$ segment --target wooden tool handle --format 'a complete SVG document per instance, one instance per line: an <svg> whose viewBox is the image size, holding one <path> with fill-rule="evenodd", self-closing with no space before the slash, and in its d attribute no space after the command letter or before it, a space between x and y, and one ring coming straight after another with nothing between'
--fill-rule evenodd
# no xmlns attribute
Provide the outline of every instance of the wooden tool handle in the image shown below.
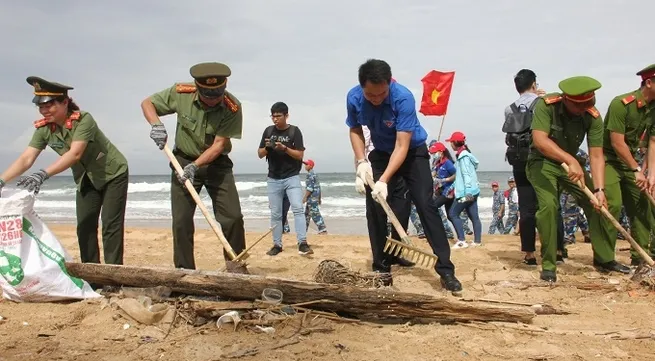
<svg viewBox="0 0 655 361"><path fill-rule="evenodd" d="M249 247L248 247L233 259L235 262L240 260L245 259L248 253L246 253L250 250L262 240L272 232L272 230L277 226L272 226L274 227L270 227L268 231L260 236L258 239L251 243Z"/></svg>
<svg viewBox="0 0 655 361"><path fill-rule="evenodd" d="M633 248L635 248L642 258L646 261L648 265L652 267L655 263L651 257L640 246L632 237L611 214L603 205L600 208L601 213L606 217L629 242ZM598 205L598 201L593 193L588 188L582 179L577 184L594 205ZM567 173L569 172L569 168L566 163L562 163L561 165Z"/></svg>
<svg viewBox="0 0 655 361"><path fill-rule="evenodd" d="M377 200L384 210L387 216L397 232L403 242L411 244L410 238L409 237L386 201L386 199L378 198ZM370 175L367 174L366 181L371 190L373 190L375 183L373 179Z"/></svg>
<svg viewBox="0 0 655 361"><path fill-rule="evenodd" d="M211 215L197 193L190 180L187 179L184 184L207 221L228 254L231 260L234 260L237 256L229 243L223 233L220 225ZM181 176L184 172L181 166L167 144L163 150L174 167L177 173Z"/></svg>

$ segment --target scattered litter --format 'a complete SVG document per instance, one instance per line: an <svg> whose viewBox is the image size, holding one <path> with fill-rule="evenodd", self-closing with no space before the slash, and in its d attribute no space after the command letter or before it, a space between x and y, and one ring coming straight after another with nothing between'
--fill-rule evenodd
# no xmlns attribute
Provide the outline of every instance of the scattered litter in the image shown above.
<svg viewBox="0 0 655 361"><path fill-rule="evenodd" d="M220 330L222 324L229 323L234 323L234 330L236 331L237 326L241 320L241 319L238 312L236 311L231 311L219 317L217 321L217 326Z"/></svg>
<svg viewBox="0 0 655 361"><path fill-rule="evenodd" d="M22 322L23 326L28 326L29 325L28 322Z"/></svg>
<svg viewBox="0 0 655 361"><path fill-rule="evenodd" d="M123 325L123 329L126 330L130 328L130 325L126 323L126 324Z"/></svg>
<svg viewBox="0 0 655 361"><path fill-rule="evenodd" d="M608 278L608 283L611 284L616 285L620 284L620 281L617 279L610 278L609 280Z"/></svg>
<svg viewBox="0 0 655 361"><path fill-rule="evenodd" d="M254 326L259 330L267 334L271 334L275 333L275 328L271 327L263 327L258 325Z"/></svg>
<svg viewBox="0 0 655 361"><path fill-rule="evenodd" d="M273 305L277 305L281 303L283 298L283 294L280 290L272 288L265 288L262 293L262 300L266 303Z"/></svg>

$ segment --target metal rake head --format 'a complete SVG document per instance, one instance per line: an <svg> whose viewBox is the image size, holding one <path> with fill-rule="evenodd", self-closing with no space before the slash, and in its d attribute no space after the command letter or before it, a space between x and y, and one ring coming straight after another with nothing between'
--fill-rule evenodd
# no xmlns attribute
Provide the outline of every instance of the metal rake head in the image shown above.
<svg viewBox="0 0 655 361"><path fill-rule="evenodd" d="M418 265L429 268L433 268L436 264L437 260L437 256L429 252L420 249L416 247L388 237L383 251L394 256L400 256L405 259L415 263Z"/></svg>

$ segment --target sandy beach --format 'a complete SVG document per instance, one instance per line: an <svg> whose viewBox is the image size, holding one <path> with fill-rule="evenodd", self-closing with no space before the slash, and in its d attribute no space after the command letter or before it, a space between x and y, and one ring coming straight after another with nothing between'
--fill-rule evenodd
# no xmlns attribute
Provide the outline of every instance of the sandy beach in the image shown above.
<svg viewBox="0 0 655 361"><path fill-rule="evenodd" d="M646 360L652 356L654 331L655 295L619 275L600 275L591 266L591 246L580 242L570 247L570 258L559 270L559 282L551 288L538 281L538 269L522 266L518 236L484 236L482 247L453 251L453 260L465 289L462 297L534 304L547 304L569 313L565 315L537 315L530 326L514 324L433 324L421 325L399 324L344 323L324 320L321 324L332 331L301 336L301 342L239 359L245 360L594 360ZM173 328L167 338L145 342L143 337L148 328L116 316L117 311L109 307L102 309L99 301L34 304L18 304L0 300L0 360L223 360L233 348L281 343L289 335L288 330L282 329L271 335L248 329L219 329L213 324L197 327L181 324ZM248 261L250 273L310 281L318 263L325 259L334 259L356 270L370 270L370 252L367 238L355 231L345 235L341 227L348 228L348 223L332 228L330 235L320 236L310 231L308 238L316 253L309 257L298 256L295 247L295 234L284 235L285 251L276 257L265 256L271 242L263 241L252 250ZM126 235L125 264L172 267L172 238L168 225L157 227L129 227ZM433 270L416 267L411 269L394 268L394 289L456 299L443 291ZM198 223L195 254L198 269L217 270L224 266L220 245L212 233ZM79 258L74 225L50 224L51 228L77 262ZM627 263L629 255L627 251L618 251L619 260ZM250 242L259 236L260 232L249 232L246 240ZM593 286L583 289L570 286L581 283ZM424 241L415 239L415 243L427 247ZM627 243L620 241L617 248L625 248ZM125 322L132 327L124 329Z"/></svg>

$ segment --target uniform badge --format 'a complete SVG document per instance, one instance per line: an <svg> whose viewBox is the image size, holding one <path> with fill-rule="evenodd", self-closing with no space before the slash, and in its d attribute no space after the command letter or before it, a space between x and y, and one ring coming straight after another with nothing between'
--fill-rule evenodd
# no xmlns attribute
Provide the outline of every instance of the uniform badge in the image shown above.
<svg viewBox="0 0 655 361"><path fill-rule="evenodd" d="M392 120L385 120L384 123L388 128L391 128L394 124L395 122Z"/></svg>

